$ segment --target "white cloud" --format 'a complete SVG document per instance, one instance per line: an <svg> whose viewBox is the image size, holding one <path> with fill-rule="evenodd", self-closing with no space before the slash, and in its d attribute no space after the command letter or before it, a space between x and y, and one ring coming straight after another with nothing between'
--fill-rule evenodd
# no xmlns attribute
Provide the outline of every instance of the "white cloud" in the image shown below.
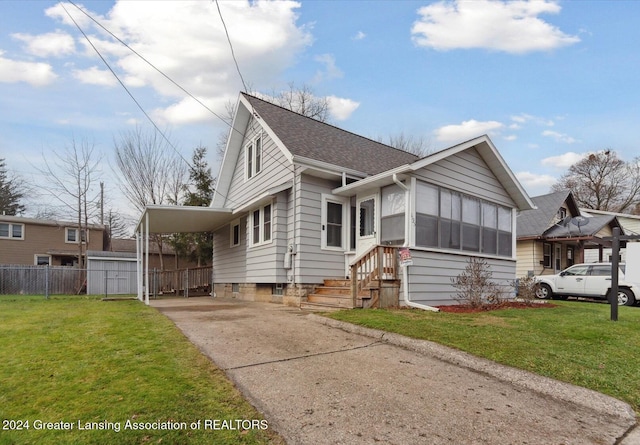
<svg viewBox="0 0 640 445"><path fill-rule="evenodd" d="M576 36L568 35L538 17L542 14L557 14L561 9L557 2L549 0L519 1L476 0L472 1L458 0L452 3L441 1L421 8L417 11L420 17L414 24L411 30L413 41L419 46L441 50L481 48L519 54L535 51L545 51L573 44L581 40Z"/></svg>
<svg viewBox="0 0 640 445"><path fill-rule="evenodd" d="M531 193L540 194L545 193L558 179L550 175L544 174L540 174L532 173L528 171L520 172L515 174L520 183Z"/></svg>
<svg viewBox="0 0 640 445"><path fill-rule="evenodd" d="M504 136L504 139L508 141L512 141L517 139L517 136L515 135L506 135L508 136Z"/></svg>
<svg viewBox="0 0 640 445"><path fill-rule="evenodd" d="M105 86L113 86L117 85L117 81L111 72L107 70L102 70L95 66L85 70L74 70L73 75L76 79L80 80L82 83L89 84Z"/></svg>
<svg viewBox="0 0 640 445"><path fill-rule="evenodd" d="M565 134L554 131L549 130L545 130L542 134L543 136L552 138L558 142L564 142L562 143L572 144L580 141L572 137Z"/></svg>
<svg viewBox="0 0 640 445"><path fill-rule="evenodd" d="M12 83L25 82L35 86L44 86L53 82L57 77L50 64L19 61L9 59L2 57L4 52L0 51L0 82L7 83Z"/></svg>
<svg viewBox="0 0 640 445"><path fill-rule="evenodd" d="M343 76L343 72L337 67L335 61L335 57L331 54L323 54L314 57L314 60L324 65L324 70L319 71L316 73L312 82L316 83L324 80L328 80L336 78L340 78Z"/></svg>
<svg viewBox="0 0 640 445"><path fill-rule="evenodd" d="M568 152L561 155L549 157L542 159L541 164L545 166L549 166L554 167L560 169L564 169L568 168L583 159L589 153L582 153Z"/></svg>
<svg viewBox="0 0 640 445"><path fill-rule="evenodd" d="M435 130L434 134L439 141L448 142L460 141L470 139L484 134L488 134L500 129L504 126L502 123L495 121L487 121L483 122L474 120L463 121L461 124L455 125L447 125Z"/></svg>
<svg viewBox="0 0 640 445"><path fill-rule="evenodd" d="M12 34L12 37L25 43L26 47L25 49L29 54L41 57L50 57L48 56L60 57L75 53L75 43L72 36L57 29L55 32L37 35L18 33Z"/></svg>
<svg viewBox="0 0 640 445"><path fill-rule="evenodd" d="M356 35L353 38L353 40L363 40L366 36L366 34L364 32L360 31L358 31Z"/></svg>
<svg viewBox="0 0 640 445"><path fill-rule="evenodd" d="M236 100L238 91L244 89L234 63L229 45L215 2L182 2L152 1L136 2L119 0L104 16L89 12L107 28L184 89L207 103L221 104L219 110L224 110L223 98ZM313 42L310 27L298 24L299 1L244 1L220 2L220 7L239 67L248 89L270 88L277 83L282 72L295 63L298 55ZM126 85L130 87L150 87L168 101L167 109L154 111L170 123L198 120L202 118L191 106L193 99L185 100L185 93L133 53L107 35L71 4L63 4L89 36L92 42L108 60ZM60 3L46 11L47 15L76 30ZM81 39L85 56L95 60L97 56L85 40ZM327 69L325 75L335 75L339 72L329 59L322 59ZM216 119L209 114L208 119Z"/></svg>
<svg viewBox="0 0 640 445"><path fill-rule="evenodd" d="M360 103L346 98L341 98L334 96L328 96L327 99L329 103L329 108L331 116L335 119L341 121L348 119L355 110L359 107Z"/></svg>

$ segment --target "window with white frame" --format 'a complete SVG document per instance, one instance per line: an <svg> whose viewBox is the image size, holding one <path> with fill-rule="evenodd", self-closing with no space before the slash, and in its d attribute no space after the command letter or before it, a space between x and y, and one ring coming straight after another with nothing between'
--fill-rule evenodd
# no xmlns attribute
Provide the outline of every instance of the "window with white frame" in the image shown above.
<svg viewBox="0 0 640 445"><path fill-rule="evenodd" d="M0 225L0 238L5 239L24 240L24 225L20 224L1 222Z"/></svg>
<svg viewBox="0 0 640 445"><path fill-rule="evenodd" d="M481 252L485 254L512 257L512 209L468 195L423 182L418 181L416 192L416 246L435 247L473 252Z"/></svg>
<svg viewBox="0 0 640 445"><path fill-rule="evenodd" d="M81 238L81 243L86 243L87 239L86 232L84 229L80 231L81 236L79 238L77 228L65 228L65 242L68 243L78 244Z"/></svg>
<svg viewBox="0 0 640 445"><path fill-rule="evenodd" d="M245 150L246 174L247 179L251 178L258 174L262 169L262 136L258 134L250 143L246 145Z"/></svg>
<svg viewBox="0 0 640 445"><path fill-rule="evenodd" d="M231 224L230 233L230 246L232 247L239 246L240 244L240 221L239 220L235 221Z"/></svg>
<svg viewBox="0 0 640 445"><path fill-rule="evenodd" d="M34 257L34 264L37 265L51 265L51 256L49 255L42 255L36 254Z"/></svg>
<svg viewBox="0 0 640 445"><path fill-rule="evenodd" d="M251 245L257 245L270 242L272 238L272 230L273 226L272 221L272 205L271 203L253 211L250 215L251 239Z"/></svg>
<svg viewBox="0 0 640 445"><path fill-rule="evenodd" d="M321 223L322 237L321 243L323 248L340 250L346 248L346 231L347 225L346 210L347 206L345 201L337 197L329 195L322 195L322 202Z"/></svg>
<svg viewBox="0 0 640 445"><path fill-rule="evenodd" d="M402 245L405 241L405 191L399 186L395 184L382 188L381 193L381 213L380 240L383 244L396 245Z"/></svg>

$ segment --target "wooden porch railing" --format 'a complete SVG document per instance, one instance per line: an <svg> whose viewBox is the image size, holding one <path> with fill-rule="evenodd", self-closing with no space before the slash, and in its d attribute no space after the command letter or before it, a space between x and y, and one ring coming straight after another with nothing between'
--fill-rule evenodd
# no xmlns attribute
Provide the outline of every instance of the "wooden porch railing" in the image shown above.
<svg viewBox="0 0 640 445"><path fill-rule="evenodd" d="M386 280L398 280L398 258L397 247L377 245L373 247L360 257L355 263L351 265L351 294L353 301L353 307L356 307L356 301L359 294L366 290L379 289L381 281Z"/></svg>

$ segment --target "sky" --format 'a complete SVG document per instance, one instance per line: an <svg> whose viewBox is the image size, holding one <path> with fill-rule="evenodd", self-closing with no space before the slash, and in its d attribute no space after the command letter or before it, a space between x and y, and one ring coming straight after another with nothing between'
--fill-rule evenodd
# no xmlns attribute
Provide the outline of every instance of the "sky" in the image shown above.
<svg viewBox="0 0 640 445"><path fill-rule="evenodd" d="M547 193L551 185L573 164L591 152L609 148L627 162L638 156L637 135L640 122L640 26L640 1L502 1L494 0L450 1L334 1L142 0L65 2L4 0L0 2L0 153L10 172L46 190L47 182L37 170L76 141L88 141L102 156L100 170L109 195L123 213L136 214L119 198L113 168L114 143L131 130L160 128L186 160L197 146L206 146L215 176L219 167L215 152L220 135L229 131L220 117L243 89L268 94L288 89L289 84L309 86L316 96L329 99L332 124L373 139L402 135L425 139L431 150L438 150L486 133L531 197ZM45 195L34 193L27 212L37 209ZM233 60L223 20L238 64ZM130 47L123 45L104 28Z"/></svg>

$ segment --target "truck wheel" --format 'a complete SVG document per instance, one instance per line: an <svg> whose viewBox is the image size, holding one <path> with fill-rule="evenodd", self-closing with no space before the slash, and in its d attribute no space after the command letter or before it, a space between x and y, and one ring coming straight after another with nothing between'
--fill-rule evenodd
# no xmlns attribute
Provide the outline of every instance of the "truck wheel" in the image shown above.
<svg viewBox="0 0 640 445"><path fill-rule="evenodd" d="M618 294L618 301L619 305L632 306L635 304L635 298L632 292L628 289L619 289Z"/></svg>
<svg viewBox="0 0 640 445"><path fill-rule="evenodd" d="M547 299L551 298L552 294L552 292L550 286L544 283L540 283L537 287L535 293L536 298L541 299Z"/></svg>

